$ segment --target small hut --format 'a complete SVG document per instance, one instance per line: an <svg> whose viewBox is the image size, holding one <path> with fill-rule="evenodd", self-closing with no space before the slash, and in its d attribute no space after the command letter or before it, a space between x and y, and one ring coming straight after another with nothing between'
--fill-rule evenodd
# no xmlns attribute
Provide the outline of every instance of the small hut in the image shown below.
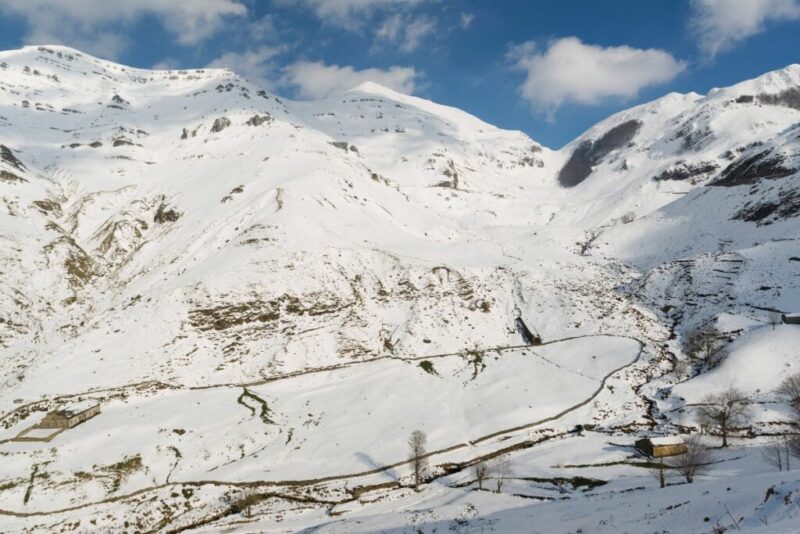
<svg viewBox="0 0 800 534"><path fill-rule="evenodd" d="M800 325L800 313L785 313L787 314L782 314L781 319L784 324L791 324Z"/></svg>
<svg viewBox="0 0 800 534"><path fill-rule="evenodd" d="M675 436L667 436L663 437L658 437L644 438L640 439L635 442L635 448L643 454L652 458L660 458L684 454L687 452L686 445L682 438Z"/></svg>
<svg viewBox="0 0 800 534"><path fill-rule="evenodd" d="M39 428L59 428L66 429L71 428L99 414L100 412L100 404L95 401L84 401L69 405L63 408L48 412L43 420L36 426Z"/></svg>

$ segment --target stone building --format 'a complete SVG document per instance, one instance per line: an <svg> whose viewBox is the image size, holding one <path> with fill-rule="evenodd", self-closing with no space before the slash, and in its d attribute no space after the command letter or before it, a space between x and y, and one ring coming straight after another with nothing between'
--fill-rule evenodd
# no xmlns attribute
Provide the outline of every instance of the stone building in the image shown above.
<svg viewBox="0 0 800 534"><path fill-rule="evenodd" d="M100 404L95 401L85 401L77 403L71 404L65 407L48 412L43 420L36 426L39 428L71 428L99 414L100 412Z"/></svg>
<svg viewBox="0 0 800 534"><path fill-rule="evenodd" d="M664 437L658 437L644 438L640 439L635 442L635 448L642 453L651 458L660 458L685 454L687 451L686 445L682 438L675 436L668 436Z"/></svg>

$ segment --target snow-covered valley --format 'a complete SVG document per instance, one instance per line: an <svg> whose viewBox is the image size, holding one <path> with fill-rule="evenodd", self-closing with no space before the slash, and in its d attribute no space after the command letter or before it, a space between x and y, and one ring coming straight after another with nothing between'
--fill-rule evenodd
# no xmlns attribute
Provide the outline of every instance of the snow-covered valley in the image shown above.
<svg viewBox="0 0 800 534"><path fill-rule="evenodd" d="M280 99L226 70L148 71L113 64L65 47L47 46L0 52L0 531L155 531L485 532L711 532L715 526L792 533L800 523L800 470L776 471L761 455L774 435L792 431L789 409L774 392L787 376L800 372L800 325L778 324L775 317L800 311L800 65L706 94L670 95L609 117L557 152L457 110L369 83L328 100L297 102ZM718 436L701 427L696 408L705 396L733 385L747 393L754 410L748 426L734 429L731 448L718 451L714 470L690 483L659 488L649 463L633 451L640 436L701 434L706 444L718 446ZM14 440L51 410L80 401L100 403L100 414L43 442ZM428 436L428 482L414 492L406 439L417 428ZM503 490L478 490L473 466L503 460ZM688 345L695 332L715 332L714 355L699 362ZM253 502L246 512L233 505L245 496Z"/></svg>

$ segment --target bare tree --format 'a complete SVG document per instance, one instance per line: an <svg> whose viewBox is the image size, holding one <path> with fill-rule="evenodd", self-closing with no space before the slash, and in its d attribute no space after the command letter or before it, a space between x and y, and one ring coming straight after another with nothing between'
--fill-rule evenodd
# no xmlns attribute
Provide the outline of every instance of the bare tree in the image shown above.
<svg viewBox="0 0 800 534"><path fill-rule="evenodd" d="M779 396L782 396L799 417L800 415L800 373L796 373L785 378L776 391Z"/></svg>
<svg viewBox="0 0 800 534"><path fill-rule="evenodd" d="M481 461L473 466L473 470L479 490L483 490L483 483L489 474L489 468L485 462Z"/></svg>
<svg viewBox="0 0 800 534"><path fill-rule="evenodd" d="M771 325L773 330L774 330L778 324L779 326L782 322L782 315L779 311L771 310L768 314L768 323Z"/></svg>
<svg viewBox="0 0 800 534"><path fill-rule="evenodd" d="M790 455L800 459L800 435L794 434L788 438L788 446Z"/></svg>
<svg viewBox="0 0 800 534"><path fill-rule="evenodd" d="M780 471L786 470L790 470L790 457L791 451L789 438L785 436L775 438L762 449L762 456L769 464L775 467Z"/></svg>
<svg viewBox="0 0 800 534"><path fill-rule="evenodd" d="M690 333L687 342L687 351L692 359L700 361L704 363L709 364L713 361L714 357L721 347L720 333L715 328L711 327L697 329Z"/></svg>
<svg viewBox="0 0 800 534"><path fill-rule="evenodd" d="M690 370L690 366L688 361L679 359L676 358L673 363L673 372L677 379L681 379L686 377Z"/></svg>
<svg viewBox="0 0 800 534"><path fill-rule="evenodd" d="M412 467L414 478L414 488L417 489L424 479L425 473L428 467L428 462L426 450L427 437L425 433L419 430L414 430L411 435L408 442L410 450L410 460Z"/></svg>
<svg viewBox="0 0 800 534"><path fill-rule="evenodd" d="M511 475L511 469L509 461L507 459L501 458L496 463L492 470L495 474L496 486L496 492L500 493L505 482Z"/></svg>
<svg viewBox="0 0 800 534"><path fill-rule="evenodd" d="M660 488L664 488L666 486L665 463L662 456L654 467L650 468L651 472L655 478L659 481Z"/></svg>
<svg viewBox="0 0 800 534"><path fill-rule="evenodd" d="M723 345L720 345L717 350L713 353L705 363L707 369L711 370L717 367L724 361L728 354L727 347Z"/></svg>
<svg viewBox="0 0 800 534"><path fill-rule="evenodd" d="M746 425L750 419L751 413L750 400L742 391L731 385L727 390L720 393L707 395L701 402L699 409L699 416L702 423L706 426L718 430L722 437L722 447L728 447L727 439L730 430L736 427Z"/></svg>
<svg viewBox="0 0 800 534"><path fill-rule="evenodd" d="M666 464L671 468L675 469L683 475L688 483L692 483L695 477L703 474L710 470L714 457L712 452L701 443L698 437L691 436L685 440L686 448L686 453L669 458Z"/></svg>
<svg viewBox="0 0 800 534"><path fill-rule="evenodd" d="M785 378L776 391L777 395L783 398L788 404L792 410L792 417L791 422L794 427L800 429L800 373L795 373ZM784 437L786 447L790 456L794 456L800 458L800 435L796 432Z"/></svg>
<svg viewBox="0 0 800 534"><path fill-rule="evenodd" d="M238 494L234 493L225 494L223 498L232 513L239 513L246 517L251 517L252 513L251 507L263 500L263 496L255 491L254 489L246 489Z"/></svg>
<svg viewBox="0 0 800 534"><path fill-rule="evenodd" d="M765 445L761 452L763 458L767 463L781 471L783 471L784 465L784 453L783 447L779 440L776 439Z"/></svg>

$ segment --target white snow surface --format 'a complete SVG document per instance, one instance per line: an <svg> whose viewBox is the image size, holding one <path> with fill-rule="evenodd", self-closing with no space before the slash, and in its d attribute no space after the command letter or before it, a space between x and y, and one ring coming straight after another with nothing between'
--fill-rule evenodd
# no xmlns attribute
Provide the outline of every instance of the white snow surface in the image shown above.
<svg viewBox="0 0 800 534"><path fill-rule="evenodd" d="M789 410L773 392L786 376L799 371L800 326L774 323L775 315L800 310L800 65L707 94L672 94L607 118L558 151L542 146L522 133L502 130L462 111L369 83L323 101L292 102L273 95L226 70L149 71L113 64L60 45L0 52L0 531L63 531L396 532L710 532L715 525L764 532L793 532L800 512L800 470L777 471L761 457L769 435L787 430ZM632 445L641 436L697 434L696 405L707 395L735 384L755 399L753 420L697 481L661 489ZM9 441L50 410L78 403L101 403L101 414L43 444ZM685 342L692 331L714 327L723 347L714 365L690 365ZM430 481L413 491L406 439L415 428L426 432ZM497 493L498 467L479 491L471 465L507 459L508 478ZM514 321L519 317L543 344L528 346ZM565 184L562 169L583 167L576 184ZM244 512L232 504L249 494L256 502Z"/></svg>
<svg viewBox="0 0 800 534"><path fill-rule="evenodd" d="M649 438L651 442L655 445L676 445L685 443L682 438L675 436L664 436L660 437L653 437Z"/></svg>

